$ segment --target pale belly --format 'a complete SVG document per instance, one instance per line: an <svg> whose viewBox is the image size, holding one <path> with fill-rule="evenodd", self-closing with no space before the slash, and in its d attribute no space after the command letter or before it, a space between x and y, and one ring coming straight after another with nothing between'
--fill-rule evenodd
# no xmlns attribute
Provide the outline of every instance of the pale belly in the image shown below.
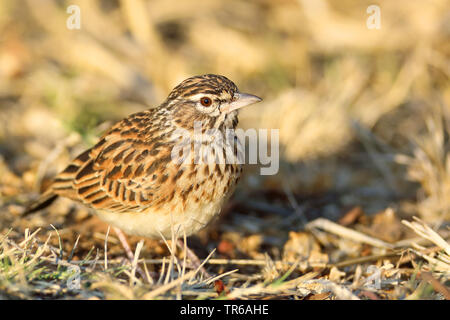
<svg viewBox="0 0 450 320"><path fill-rule="evenodd" d="M130 235L141 236L154 239L161 239L161 235L166 239L171 239L173 233L175 238L183 238L184 235L189 236L197 232L206 226L220 211L223 204L226 199L222 197L206 203L191 204L184 209L178 208L174 210L163 207L157 211L153 210L149 210L144 212L122 212L98 211L96 212L100 219L120 229Z"/></svg>

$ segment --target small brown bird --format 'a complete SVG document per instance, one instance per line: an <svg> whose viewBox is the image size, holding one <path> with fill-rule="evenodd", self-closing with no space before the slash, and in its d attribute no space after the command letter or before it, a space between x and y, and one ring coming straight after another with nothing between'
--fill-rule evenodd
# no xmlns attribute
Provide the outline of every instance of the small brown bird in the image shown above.
<svg viewBox="0 0 450 320"><path fill-rule="evenodd" d="M205 226L219 213L224 202L234 189L242 170L238 158L239 148L229 143L237 140L234 132L229 130L236 128L238 121L237 109L261 101L259 97L239 92L235 84L226 77L219 75L208 74L188 78L175 87L168 97L159 107L131 115L116 124L102 136L98 143L78 156L59 174L55 177L51 185L38 202L31 206L26 213L37 211L49 205L59 196L70 198L93 208L101 219L129 234L158 239L162 236L170 238L174 231L178 237L188 236L195 233ZM193 156L185 157L183 161L173 155L175 148L180 146L180 131L190 144L184 144ZM195 146L207 146L214 143L215 147L209 149L213 161L199 161ZM231 139L226 139L217 145L217 133L229 138L231 132ZM201 131L196 131L195 125L201 125Z"/></svg>

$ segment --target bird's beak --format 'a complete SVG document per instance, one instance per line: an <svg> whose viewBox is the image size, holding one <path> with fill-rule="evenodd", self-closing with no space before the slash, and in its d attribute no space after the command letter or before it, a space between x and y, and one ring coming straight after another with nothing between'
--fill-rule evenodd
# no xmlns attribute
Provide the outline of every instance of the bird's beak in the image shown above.
<svg viewBox="0 0 450 320"><path fill-rule="evenodd" d="M223 112L228 113L246 106L262 101L262 99L254 95L249 94L245 93L235 93L234 100L234 101L228 104L222 105L220 109L222 113Z"/></svg>

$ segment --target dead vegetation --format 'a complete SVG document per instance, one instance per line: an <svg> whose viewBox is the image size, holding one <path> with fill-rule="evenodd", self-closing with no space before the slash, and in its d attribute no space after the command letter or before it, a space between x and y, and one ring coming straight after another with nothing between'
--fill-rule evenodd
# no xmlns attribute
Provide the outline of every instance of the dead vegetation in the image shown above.
<svg viewBox="0 0 450 320"><path fill-rule="evenodd" d="M369 2L295 1L164 1L70 1L81 7L82 22L80 31L66 29L66 1L25 1L0 3L0 299L433 299L449 299L450 249L449 245L450 197L449 123L450 119L450 62L448 1L380 1L382 29L370 30L365 27ZM241 88L265 98L263 104L243 110L240 119L243 128L275 128L280 130L281 162L277 176L260 176L256 166L247 167L245 178L217 222L188 241L211 276L206 278L199 268L193 268L189 257L172 243L131 237L130 242L137 260L128 261L115 233L83 207L63 198L48 209L24 219L20 216L24 207L73 156L92 144L110 124L124 116L159 104L174 85L191 74L220 73L234 80Z"/></svg>

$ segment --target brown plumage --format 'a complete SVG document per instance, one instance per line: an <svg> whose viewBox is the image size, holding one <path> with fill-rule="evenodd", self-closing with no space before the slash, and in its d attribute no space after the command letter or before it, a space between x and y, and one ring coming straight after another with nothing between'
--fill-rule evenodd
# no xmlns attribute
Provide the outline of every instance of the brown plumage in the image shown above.
<svg viewBox="0 0 450 320"><path fill-rule="evenodd" d="M203 227L219 212L224 201L230 194L239 178L242 168L237 160L239 151L237 147L224 144L212 150L212 157L200 162L194 145L203 146L215 143L214 133L220 132L225 137L228 129L235 129L238 121L236 109L262 100L256 96L240 93L235 84L224 76L210 74L188 78L176 87L159 107L131 115L116 124L102 136L98 143L78 156L59 174L55 177L50 187L43 195L39 201L28 209L28 213L39 210L50 204L58 196L66 197L83 203L95 209L100 218L130 234L158 238L162 235L169 238L172 232L176 232L178 237L194 233ZM190 140L186 150L190 150L189 157L181 163L174 159L174 147L180 145L180 132ZM198 135L199 131L195 131L195 124L201 124L202 139Z"/></svg>

